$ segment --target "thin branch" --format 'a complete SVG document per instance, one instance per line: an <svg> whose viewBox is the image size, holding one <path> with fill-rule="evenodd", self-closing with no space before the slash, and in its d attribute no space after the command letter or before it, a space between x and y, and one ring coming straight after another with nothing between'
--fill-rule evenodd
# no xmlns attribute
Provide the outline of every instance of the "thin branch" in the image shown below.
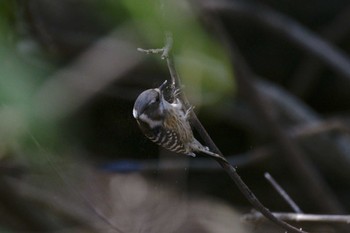
<svg viewBox="0 0 350 233"><path fill-rule="evenodd" d="M318 121L314 123L310 123L306 125L297 126L292 129L290 133L290 135L299 139L316 135L320 135L334 131L344 133L349 133L350 131L349 125L339 119L330 119L328 120L322 121Z"/></svg>
<svg viewBox="0 0 350 233"><path fill-rule="evenodd" d="M285 221L306 222L327 223L335 223L350 224L350 215L321 215L315 214L293 213L278 213L274 212L273 214L279 219ZM265 220L264 216L257 212L246 214L243 216L243 220L251 222L260 222Z"/></svg>
<svg viewBox="0 0 350 233"><path fill-rule="evenodd" d="M264 175L265 177L269 182L275 189L283 198L289 205L295 213L303 213L303 212L299 207L291 198L288 194L277 182L267 171Z"/></svg>
<svg viewBox="0 0 350 233"><path fill-rule="evenodd" d="M275 217L273 213L268 210L258 199L254 194L244 182L239 175L236 170L232 165L227 162L221 161L223 160L216 159L218 163L219 163L232 179L243 194L252 205L255 208L266 218L278 225L282 228L288 231L296 233L306 233L306 231L301 230Z"/></svg>
<svg viewBox="0 0 350 233"><path fill-rule="evenodd" d="M139 52L143 52L147 54L157 54L162 53L164 52L164 48L150 49L137 48L137 49Z"/></svg>
<svg viewBox="0 0 350 233"><path fill-rule="evenodd" d="M164 50L161 56L162 59L167 59L169 57L170 53L171 50L173 45L173 41L172 34L170 32L166 32L166 40L164 48L163 48ZM176 80L174 79L172 80L175 85Z"/></svg>
<svg viewBox="0 0 350 233"><path fill-rule="evenodd" d="M174 91L175 88L179 88L181 85L181 83L174 65L173 59L171 56L170 52L172 48L173 44L173 41L172 34L169 32L166 33L165 41L165 45L163 48L153 49L148 49L138 48L137 50L141 52L143 52L147 54L153 53L154 54L161 54L161 59L166 59L168 68L170 73L171 83L171 91ZM188 104L188 100L185 104L187 109L189 107ZM184 96L181 97L184 98Z"/></svg>
<svg viewBox="0 0 350 233"><path fill-rule="evenodd" d="M227 161L203 126L196 115L192 110L191 112L191 122L193 126L197 131L206 144L210 149L210 150L220 156L215 157L213 155L211 158L215 159L227 173L230 177L235 183L242 193L253 206L267 218L284 229L291 232L298 233L305 233L305 232L287 223L276 218L257 198L241 178L234 167ZM171 56L168 56L167 58L169 69L175 73L170 73L172 77L171 78L177 82L175 83L180 83L179 77L177 73ZM188 110L189 103L185 95L183 93L180 97L183 102ZM147 51L142 49L140 51ZM153 50L148 50L149 51Z"/></svg>

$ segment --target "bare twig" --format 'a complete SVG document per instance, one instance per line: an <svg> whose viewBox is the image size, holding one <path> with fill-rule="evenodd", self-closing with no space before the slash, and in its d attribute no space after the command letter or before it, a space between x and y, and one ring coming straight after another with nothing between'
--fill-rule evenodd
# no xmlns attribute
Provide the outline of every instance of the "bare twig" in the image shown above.
<svg viewBox="0 0 350 233"><path fill-rule="evenodd" d="M314 122L316 123L310 123L306 125L303 125L295 127L291 130L290 135L299 139L316 135L319 135L327 133L334 131L342 133L349 133L350 131L349 125L339 119L329 119L329 120Z"/></svg>
<svg viewBox="0 0 350 233"><path fill-rule="evenodd" d="M200 135L210 150L219 155L216 157L212 156L211 158L215 159L227 173L230 177L236 184L242 193L253 206L267 218L284 229L291 232L298 233L303 233L305 232L287 223L276 218L257 198L241 178L234 167L225 159L223 155L213 141L193 111L191 111L191 122L194 127ZM180 83L179 76L178 76L171 56L167 56L169 70L173 71L174 73L170 72L172 80L175 80L175 83ZM185 95L182 93L181 99L187 108L188 110L189 103ZM167 38L167 44L169 41Z"/></svg>
<svg viewBox="0 0 350 233"><path fill-rule="evenodd" d="M274 212L273 214L279 219L285 221L306 222L314 222L321 223L319 222L328 223L338 223L349 224L350 222L350 215L321 215L315 214L293 213L278 213ZM257 212L246 214L243 216L243 220L253 222L260 222L261 220L265 220L264 216Z"/></svg>
<svg viewBox="0 0 350 233"><path fill-rule="evenodd" d="M288 231L298 233L306 233L306 231L301 230L275 217L273 213L268 210L257 198L254 194L244 182L240 177L236 170L232 165L227 162L222 161L217 159L218 164L219 163L232 179L243 194L252 205L255 208L266 218Z"/></svg>
<svg viewBox="0 0 350 233"><path fill-rule="evenodd" d="M299 207L291 198L288 194L277 182L267 171L264 175L265 177L269 182L275 189L283 198L289 205L293 210L296 213L303 213L301 209Z"/></svg>
<svg viewBox="0 0 350 233"><path fill-rule="evenodd" d="M176 71L174 63L170 53L170 51L172 48L173 44L173 40L172 36L170 32L167 32L166 35L165 41L165 45L163 48L153 49L146 49L138 48L137 50L141 52L145 52L147 54L153 53L154 54L161 54L161 59L166 59L168 67L170 74L171 82L171 86L172 92L175 88L179 88L181 85L181 83Z"/></svg>

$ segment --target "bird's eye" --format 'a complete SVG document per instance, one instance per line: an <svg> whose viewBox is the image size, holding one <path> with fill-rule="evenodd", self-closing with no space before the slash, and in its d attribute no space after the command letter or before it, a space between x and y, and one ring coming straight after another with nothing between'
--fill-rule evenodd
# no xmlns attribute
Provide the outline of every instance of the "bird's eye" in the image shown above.
<svg viewBox="0 0 350 233"><path fill-rule="evenodd" d="M148 106L155 105L153 104L159 103L160 99L159 96L157 96L149 102Z"/></svg>

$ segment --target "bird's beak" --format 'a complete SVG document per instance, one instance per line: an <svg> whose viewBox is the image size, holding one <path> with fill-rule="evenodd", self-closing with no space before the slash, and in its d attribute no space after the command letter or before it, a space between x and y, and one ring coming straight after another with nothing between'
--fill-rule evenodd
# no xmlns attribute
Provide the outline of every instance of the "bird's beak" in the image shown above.
<svg viewBox="0 0 350 233"><path fill-rule="evenodd" d="M165 100L164 95L163 93L166 87L167 81L168 80L165 80L158 89L159 89L160 96L161 102L162 104Z"/></svg>
<svg viewBox="0 0 350 233"><path fill-rule="evenodd" d="M165 88L166 88L167 81L166 79L163 83L163 84L160 85L159 89L161 93L162 93Z"/></svg>

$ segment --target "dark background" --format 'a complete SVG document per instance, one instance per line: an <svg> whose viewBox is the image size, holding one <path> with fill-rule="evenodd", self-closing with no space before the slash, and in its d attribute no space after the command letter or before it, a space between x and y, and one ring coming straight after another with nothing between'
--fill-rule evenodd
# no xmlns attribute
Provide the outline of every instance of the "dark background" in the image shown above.
<svg viewBox="0 0 350 233"><path fill-rule="evenodd" d="M176 205L170 197L179 198L189 210L200 199L239 211L236 220L252 208L222 169L212 161L203 157L189 158L166 151L153 144L143 136L131 114L134 101L143 90L156 87L169 77L166 63L157 55L145 55L136 51L137 47L150 48L163 47L164 28L173 31L175 61L185 85L183 90L193 104L200 120L222 152L229 157L243 179L258 197L273 212L294 212L264 178L264 173L269 171L305 213L322 214L346 214L350 209L349 195L350 139L349 135L350 79L350 62L348 58L350 29L348 1L192 1L179 4L179 9L159 8L158 2L72 0L50 1L38 0L1 2L1 76L0 137L4 139L0 146L1 192L0 196L1 232L104 232L109 227L95 208L126 232L149 232L147 224L153 225L150 231L171 232L171 224L162 222L152 223L137 215L153 216L155 207L164 209L150 219L159 219L163 212L170 214L167 221L174 222L177 215L167 212ZM346 232L350 228L345 224L314 222L302 226L313 232ZM175 232L217 232L195 220L186 220ZM278 232L279 228L263 223L244 223L247 232ZM239 67L228 57L229 51L223 40L238 47L234 54L240 54L247 66ZM255 101L251 90L245 86L243 79L250 80L262 102ZM137 205L137 198L144 189L149 190L145 203ZM222 22L225 35L219 33L214 22ZM241 68L249 70L250 75L239 78ZM227 224L225 232L235 232ZM128 198L117 198L115 192ZM211 207L220 212L221 206ZM130 226L141 226L136 230ZM344 63L338 62L339 55Z"/></svg>

